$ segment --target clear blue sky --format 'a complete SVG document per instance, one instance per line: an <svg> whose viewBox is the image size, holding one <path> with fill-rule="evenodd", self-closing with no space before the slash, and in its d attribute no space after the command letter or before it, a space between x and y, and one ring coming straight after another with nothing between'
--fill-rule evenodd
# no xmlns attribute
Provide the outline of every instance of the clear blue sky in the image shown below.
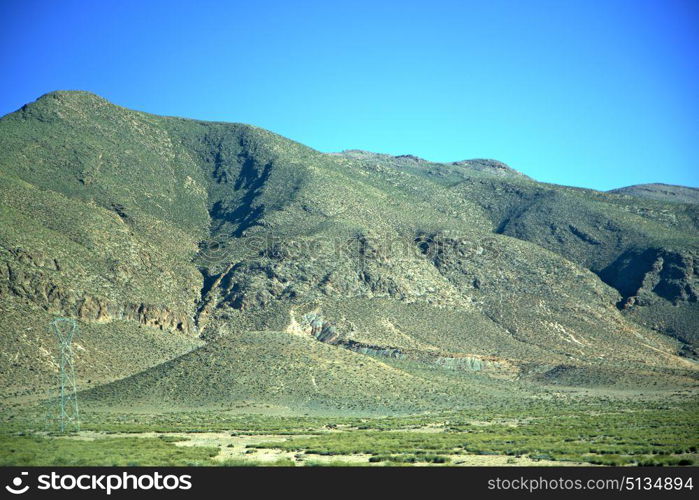
<svg viewBox="0 0 699 500"><path fill-rule="evenodd" d="M123 106L159 114L256 124L325 152L354 148L397 154L411 153L437 162L482 157L499 159L541 181L604 189L639 183L658 182L699 186L699 2L694 0L518 1L308 1L59 1L1 0L0 5L0 114L5 114L53 89L87 89Z"/></svg>

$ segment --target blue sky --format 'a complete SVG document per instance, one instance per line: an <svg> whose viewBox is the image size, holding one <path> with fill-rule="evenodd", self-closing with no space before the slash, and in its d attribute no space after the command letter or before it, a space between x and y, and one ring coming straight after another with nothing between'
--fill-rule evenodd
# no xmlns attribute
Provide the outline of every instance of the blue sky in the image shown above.
<svg viewBox="0 0 699 500"><path fill-rule="evenodd" d="M414 154L437 162L481 157L498 159L541 181L603 189L652 181L699 186L699 2L692 0L523 1L509 0L463 1L228 1L61 1L0 0L0 114L5 114L53 89L80 89L92 91L118 104L152 113L256 124L325 152L354 148L397 154Z"/></svg>

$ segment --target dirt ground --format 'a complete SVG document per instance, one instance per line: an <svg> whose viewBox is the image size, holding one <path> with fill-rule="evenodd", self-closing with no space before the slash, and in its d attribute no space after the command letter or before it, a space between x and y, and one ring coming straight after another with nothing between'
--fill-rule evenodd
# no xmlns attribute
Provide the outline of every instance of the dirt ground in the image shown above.
<svg viewBox="0 0 699 500"><path fill-rule="evenodd" d="M276 435L270 434L248 435L233 435L229 432L193 433L159 433L155 432L137 433L111 433L82 431L75 435L65 437L62 439L95 440L105 438L132 437L153 438L164 436L184 439L173 443L177 446L189 446L216 447L221 451L212 459L222 463L231 460L243 460L263 465L273 463L282 459L288 459L298 466L303 466L312 463L321 465L338 462L370 466L380 466L386 464L369 462L370 454L335 455L331 456L291 452L278 449L262 449L248 448L249 445L271 442L281 442L300 437L310 437L306 435ZM590 465L573 462L559 462L543 460L533 460L527 457L514 457L506 455L477 455L462 454L450 456L452 466L563 466ZM438 464L414 464L420 466L432 466Z"/></svg>

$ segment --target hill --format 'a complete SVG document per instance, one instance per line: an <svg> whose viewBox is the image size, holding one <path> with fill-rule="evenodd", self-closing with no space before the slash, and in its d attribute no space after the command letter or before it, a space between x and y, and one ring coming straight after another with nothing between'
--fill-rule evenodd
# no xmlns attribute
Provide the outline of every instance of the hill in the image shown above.
<svg viewBox="0 0 699 500"><path fill-rule="evenodd" d="M335 406L345 408L421 408L465 404L473 388L516 383L639 387L693 385L697 374L696 351L699 316L699 209L695 205L539 183L493 159L434 163L409 155L396 157L359 151L325 154L254 126L156 116L122 108L90 93L61 91L48 94L0 120L0 300L7 312L0 372L16 386L11 395L36 393L52 382L52 366L30 361L49 340L39 326L56 314L77 318L92 350L82 363L83 376L109 384L90 390L92 400L128 402L161 402L183 406L254 399L284 405ZM114 366L107 372L99 366L104 357ZM319 387L308 388L309 373Z"/></svg>

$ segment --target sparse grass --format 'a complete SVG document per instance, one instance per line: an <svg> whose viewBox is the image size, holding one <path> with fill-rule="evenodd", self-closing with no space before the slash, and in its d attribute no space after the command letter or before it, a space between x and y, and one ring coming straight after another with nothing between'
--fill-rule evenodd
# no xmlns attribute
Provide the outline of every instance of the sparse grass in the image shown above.
<svg viewBox="0 0 699 500"><path fill-rule="evenodd" d="M527 410L516 406L506 409L483 408L478 410L392 417L310 417L247 415L233 415L212 411L142 415L87 413L84 430L107 432L93 441L80 441L71 436L18 435L18 429L28 427L33 419L13 419L13 425L3 425L1 462L7 464L30 465L83 464L114 465L130 463L136 465L160 464L173 465L185 464L243 466L254 465L294 466L294 461L286 457L261 460L252 451L266 450L300 455L304 459L295 465L344 465L351 456L362 455L364 465L452 464L459 455L492 455L529 458L534 461L586 463L596 465L693 465L698 458L697 403L685 401L634 402L594 400L587 399L565 404L539 402ZM194 438L199 432L224 432L229 436L280 436L288 439L250 444L243 453L220 462L211 459L227 447L224 440L218 447L176 446L189 434ZM137 437L144 432L169 433L154 437ZM134 437L114 437L109 433L132 433ZM316 456L335 457L329 460L318 460Z"/></svg>
<svg viewBox="0 0 699 500"><path fill-rule="evenodd" d="M78 440L67 437L14 436L0 435L0 465L7 466L16 465L31 466L167 466L212 465L211 458L218 454L220 449L213 447L176 446L171 440L155 438L108 438L92 440Z"/></svg>
<svg viewBox="0 0 699 500"><path fill-rule="evenodd" d="M450 455L465 454L524 456L537 460L586 462L591 464L608 465L690 465L696 456L699 443L697 431L697 412L695 408L619 411L591 414L550 414L512 425L498 423L476 426L468 425L468 417L457 423L459 417L453 418L443 432L357 430L293 439L279 443L270 442L258 444L255 448L270 448L321 455L371 454L371 462L425 462L440 463Z"/></svg>

